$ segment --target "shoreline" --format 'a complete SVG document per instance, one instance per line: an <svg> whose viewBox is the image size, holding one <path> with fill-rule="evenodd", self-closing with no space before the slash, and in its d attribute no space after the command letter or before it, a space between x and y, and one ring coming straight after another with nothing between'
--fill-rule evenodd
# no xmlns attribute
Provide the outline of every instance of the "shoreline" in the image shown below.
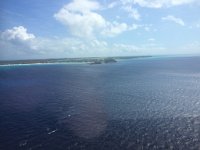
<svg viewBox="0 0 200 150"><path fill-rule="evenodd" d="M0 67L5 67L20 66L26 66L39 65L37 66L42 65L57 65L61 64L65 65L66 63L66 65L75 64L86 64L88 63L78 62L71 62L61 63L57 62L59 63L26 63L22 64L24 63L20 64L6 64L0 65Z"/></svg>
<svg viewBox="0 0 200 150"><path fill-rule="evenodd" d="M112 64L119 63L123 61L129 60L133 60L150 59L156 59L167 58L165 59L174 58L187 58L196 57L200 57L200 56L176 56L172 55L174 56L129 56L111 57L99 57L81 58L70 58L52 59L42 59L26 60L0 61L0 67L6 67L23 66L41 65L95 65ZM112 58L111 61L106 62L105 59L109 59ZM30 61L34 61L36 62L30 62ZM40 62L40 60L42 61L44 62ZM61 60L63 61L58 61ZM18 63L13 63L16 62ZM54 61L51 61L52 60ZM9 63L10 62L12 63Z"/></svg>
<svg viewBox="0 0 200 150"><path fill-rule="evenodd" d="M125 56L123 57L100 57L82 58L70 58L52 59L40 59L26 60L22 60L0 61L0 67L7 66L23 66L28 65L26 66L33 65L43 65L60 64L67 64L65 65L72 64L81 64L98 65L112 63L116 63L121 61L131 59L147 58L154 57L152 56Z"/></svg>

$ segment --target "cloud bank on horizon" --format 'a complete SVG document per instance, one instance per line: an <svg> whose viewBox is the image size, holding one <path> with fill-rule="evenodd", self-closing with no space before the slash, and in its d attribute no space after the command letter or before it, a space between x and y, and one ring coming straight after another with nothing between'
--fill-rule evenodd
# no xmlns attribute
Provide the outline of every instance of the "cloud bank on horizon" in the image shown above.
<svg viewBox="0 0 200 150"><path fill-rule="evenodd" d="M119 55L123 56L132 55L152 55L175 54L200 54L200 4L199 0L114 0L106 0L102 1L92 0L62 0L54 2L50 2L46 0L42 2L30 0L28 2L24 0L20 1L14 0L0 2L1 23L0 28L0 59L20 59L43 58L76 57L105 56L114 56Z"/></svg>

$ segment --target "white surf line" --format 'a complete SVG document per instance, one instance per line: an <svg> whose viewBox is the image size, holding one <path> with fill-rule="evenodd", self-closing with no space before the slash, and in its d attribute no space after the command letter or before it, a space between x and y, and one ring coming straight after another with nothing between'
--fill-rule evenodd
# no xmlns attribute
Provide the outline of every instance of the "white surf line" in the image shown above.
<svg viewBox="0 0 200 150"><path fill-rule="evenodd" d="M49 135L57 131L57 130L57 129L50 132L48 132Z"/></svg>

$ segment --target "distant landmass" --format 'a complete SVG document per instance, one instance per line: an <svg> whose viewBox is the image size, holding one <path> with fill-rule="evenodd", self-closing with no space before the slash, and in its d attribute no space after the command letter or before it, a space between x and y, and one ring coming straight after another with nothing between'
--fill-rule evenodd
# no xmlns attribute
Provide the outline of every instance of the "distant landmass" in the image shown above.
<svg viewBox="0 0 200 150"><path fill-rule="evenodd" d="M104 58L100 59L97 59L92 61L90 64L96 64L109 63L113 63L117 62L117 60L113 58Z"/></svg>
<svg viewBox="0 0 200 150"><path fill-rule="evenodd" d="M97 64L101 64L106 63L104 64L111 63L115 63L118 61L116 60L125 59L132 59L136 58L153 57L151 56L118 56L116 57L92 57L76 58L66 58L50 59L38 59L22 60L14 60L0 61L0 65L6 65L23 64L36 64L55 63L87 63L92 65Z"/></svg>

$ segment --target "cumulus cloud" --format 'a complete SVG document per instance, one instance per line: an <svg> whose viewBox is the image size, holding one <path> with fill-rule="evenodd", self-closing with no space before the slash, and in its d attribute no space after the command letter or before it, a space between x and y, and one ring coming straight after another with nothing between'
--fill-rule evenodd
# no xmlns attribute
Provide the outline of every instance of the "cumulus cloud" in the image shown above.
<svg viewBox="0 0 200 150"><path fill-rule="evenodd" d="M54 38L50 38L38 37L33 34L28 32L26 28L22 26L15 27L6 30L0 33L0 48L1 50L0 59L11 59L16 58L20 59L39 58L65 57L75 57L98 56L112 56L118 54L124 55L128 55L127 52L134 54L135 50L130 46L124 46L124 47L114 44L110 43L110 44L104 41L95 39L87 39L68 37L70 38L60 38L56 37ZM116 34L122 30L126 30L127 26L126 24L111 23L115 25L110 29L113 33L108 34ZM116 29L120 27L122 29Z"/></svg>
<svg viewBox="0 0 200 150"><path fill-rule="evenodd" d="M189 4L194 3L199 1L197 0L121 0L123 4L136 4L142 7L155 8L170 7L180 5Z"/></svg>
<svg viewBox="0 0 200 150"><path fill-rule="evenodd" d="M6 49L9 47L12 47L13 49L22 51L30 48L33 49L34 49L34 44L33 44L36 38L34 34L30 33L28 33L26 28L22 26L19 26L15 27L11 28L13 29L8 29L0 33L1 45L0 45L3 50L3 48ZM2 48L2 44L3 45L9 46L8 47L4 47Z"/></svg>
<svg viewBox="0 0 200 150"><path fill-rule="evenodd" d="M9 29L1 33L1 39L6 40L11 40L26 41L31 40L35 38L35 35L27 32L27 29L22 26L17 26L19 27L14 27L11 29Z"/></svg>
<svg viewBox="0 0 200 150"><path fill-rule="evenodd" d="M79 46L81 42L72 38L51 38L37 37L33 34L28 32L26 28L22 26L17 26L19 27L14 27L10 29L8 29L0 33L0 45L1 53L4 54L9 54L10 56L19 55L46 55L47 57L51 55L54 56L58 53L59 55L63 52L67 50L73 50L73 47L78 47L78 45L81 51L81 46Z"/></svg>
<svg viewBox="0 0 200 150"><path fill-rule="evenodd" d="M179 25L184 26L185 25L184 21L180 18L175 17L171 15L169 15L165 17L162 17L162 20L165 21L169 21L179 24Z"/></svg>
<svg viewBox="0 0 200 150"><path fill-rule="evenodd" d="M96 12L96 11L100 10L101 6L98 2L89 0L75 0L61 8L58 12L54 14L55 19L57 20L68 27L72 35L79 37L87 37L92 38L90 37L95 37L95 33L97 34L101 34L107 36L114 36L126 31L130 29L129 25L125 23L111 22L105 19L103 16ZM137 19L138 17L135 11L134 14ZM109 6L112 7L114 6Z"/></svg>
<svg viewBox="0 0 200 150"><path fill-rule="evenodd" d="M0 46L1 52L0 59L11 59L16 58L20 59L45 58L49 58L72 57L78 57L101 56L106 56L127 55L135 55L140 54L145 49L138 46L132 45L134 44L111 43L102 40L92 39L87 39L78 38L74 37L62 38L57 37L51 38L38 37L33 34L28 32L26 28L21 26L22 27L14 27L10 29L3 31L0 35L1 39L0 42ZM135 28L137 27L133 25L131 27L127 27L127 25L116 24L115 26L123 26L120 28L126 28L125 30L131 30L127 28ZM109 29L114 31L112 32L121 32L116 29ZM20 31L16 33L17 29L22 29L22 35Z"/></svg>
<svg viewBox="0 0 200 150"><path fill-rule="evenodd" d="M18 26L10 29L8 29L2 32L0 32L0 41L1 57L5 57L4 56L9 58L11 56L16 57L14 56L28 54L33 54L35 49L34 42L36 40L36 36L33 34L28 32L26 28L22 26Z"/></svg>
<svg viewBox="0 0 200 150"><path fill-rule="evenodd" d="M59 37L52 38L38 37L33 34L28 32L28 29L22 26L17 26L6 30L0 33L0 47L1 51L0 58L2 59L6 58L11 59L16 58L20 59L29 58L36 58L41 57L39 58L66 57L97 56L101 56L124 55L128 55L128 53L133 55L139 50L135 46L131 45L114 44L110 43L110 44L104 41L95 39L79 38L74 37L62 38L57 38ZM114 36L128 30L132 30L136 29L140 27L139 25L133 24L129 26L124 23L113 22L111 23L107 22L106 28L103 29L100 34L107 36Z"/></svg>
<svg viewBox="0 0 200 150"><path fill-rule="evenodd" d="M81 37L84 36L84 37L87 36L88 37L93 36L93 32L96 30L98 30L101 28L105 27L106 23L105 19L100 15L98 13L94 12L94 10L98 10L100 7L99 3L94 1L88 0L74 0L74 1L66 5L59 10L54 16L56 19L68 27L73 35Z"/></svg>

